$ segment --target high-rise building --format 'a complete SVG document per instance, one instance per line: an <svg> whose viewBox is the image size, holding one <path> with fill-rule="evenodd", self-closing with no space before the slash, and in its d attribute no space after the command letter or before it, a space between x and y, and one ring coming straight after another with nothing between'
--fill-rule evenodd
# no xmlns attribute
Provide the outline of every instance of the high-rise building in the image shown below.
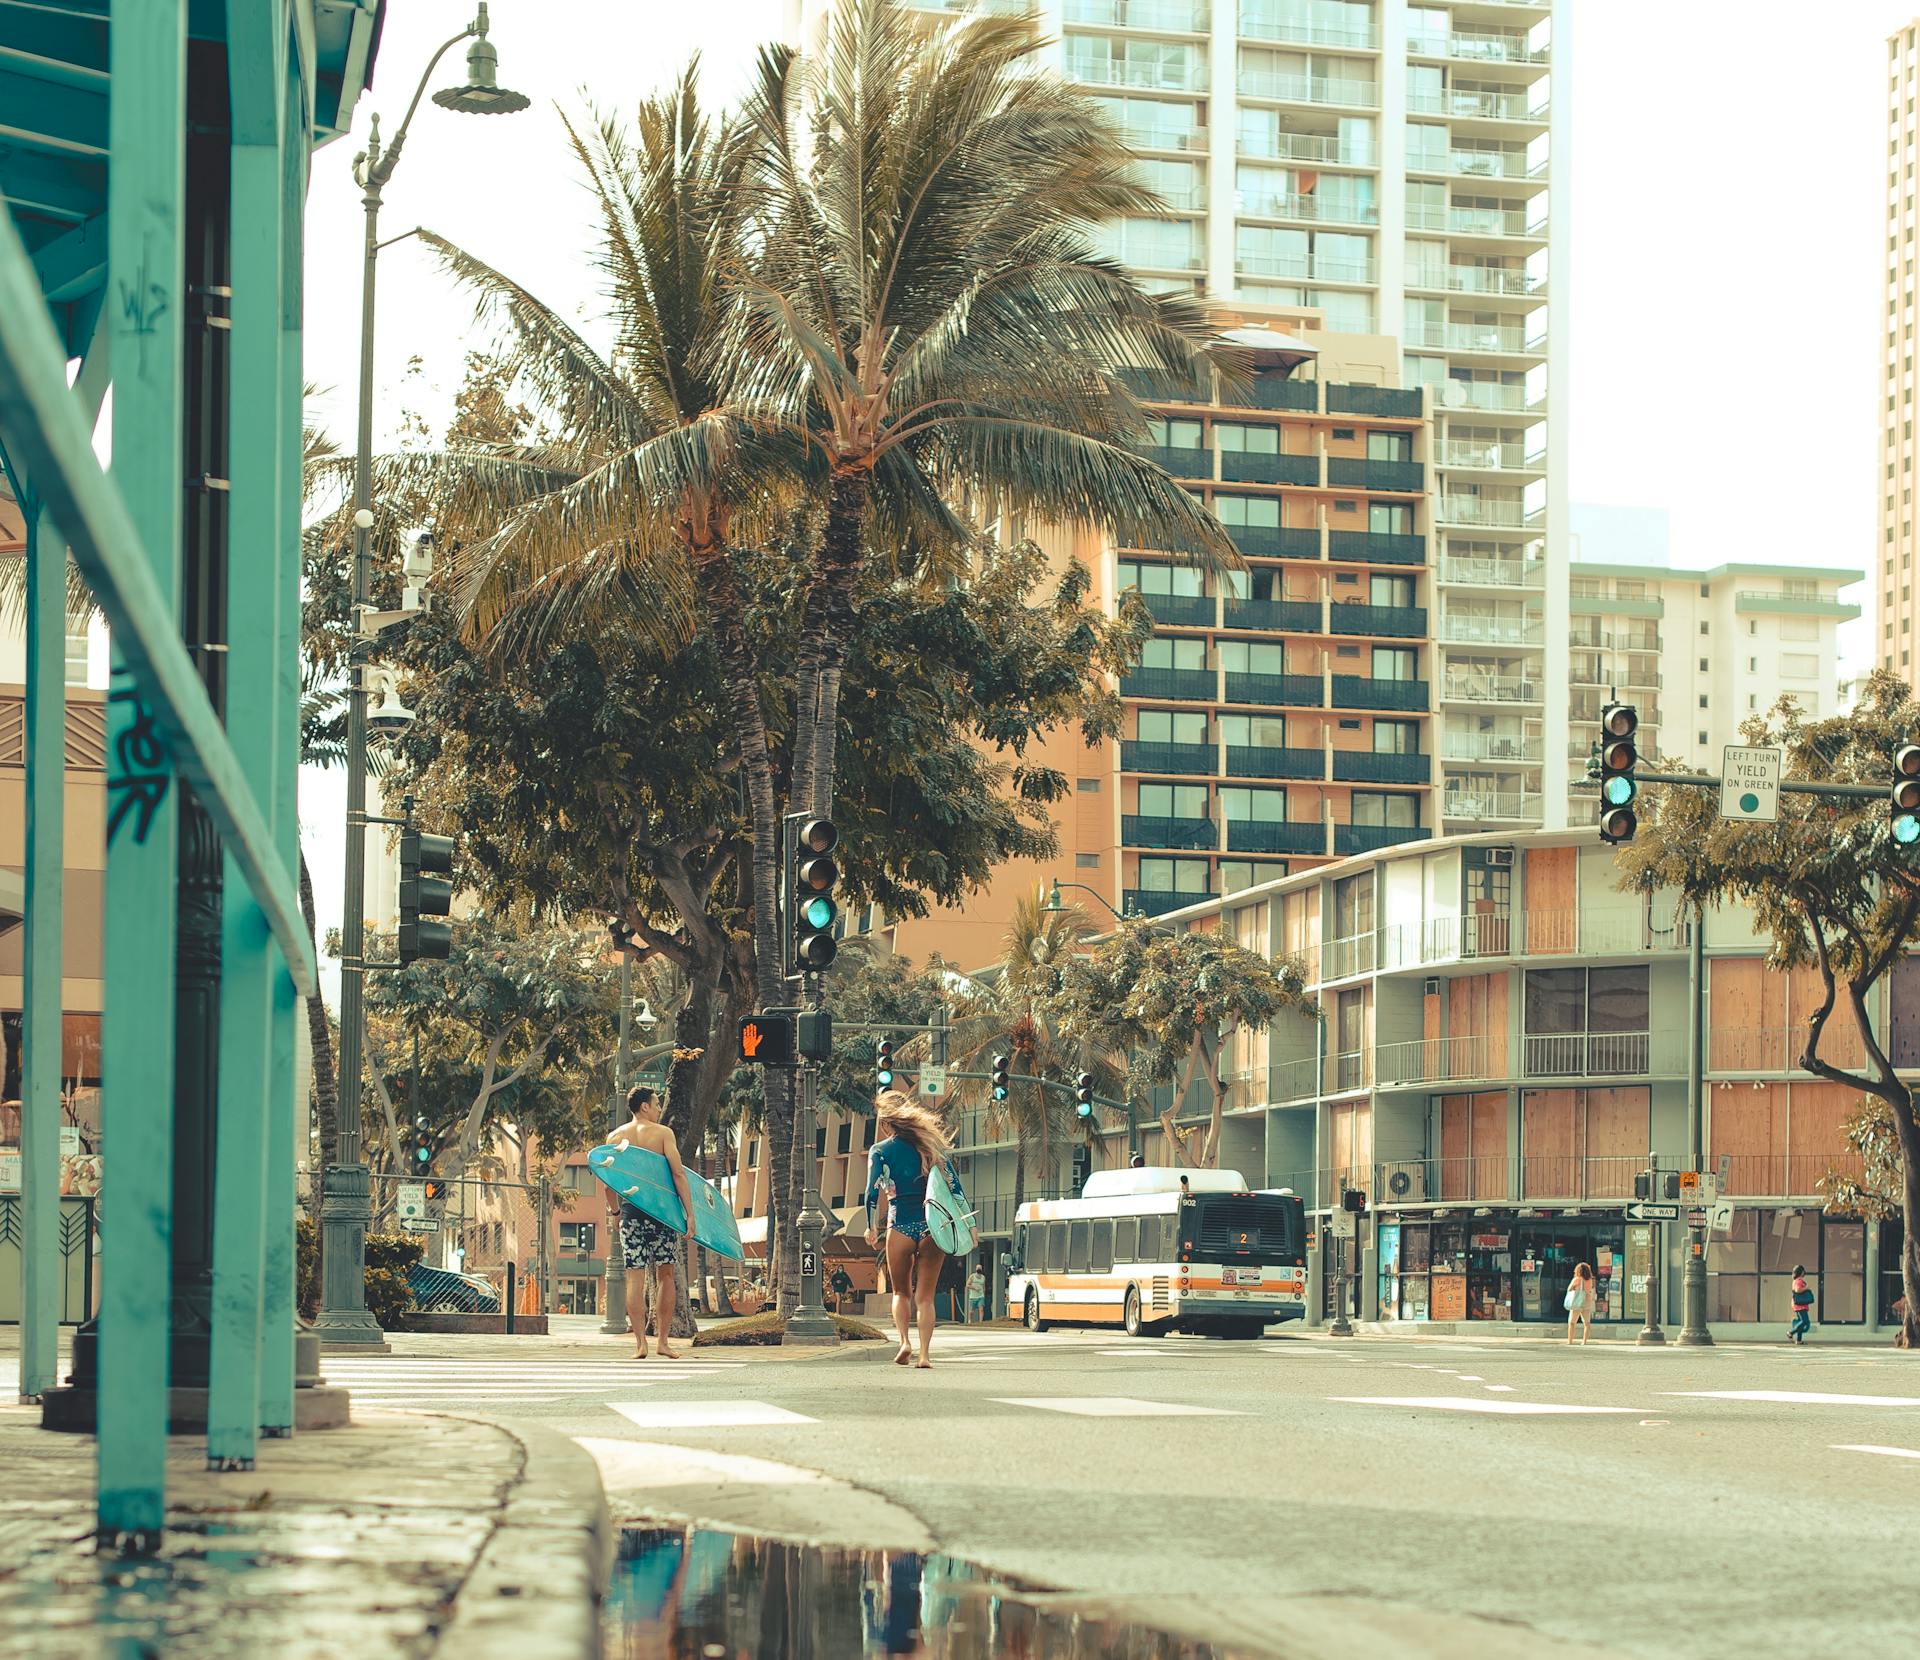
<svg viewBox="0 0 1920 1660"><path fill-rule="evenodd" d="M1888 41L1888 129L1885 347L1882 360L1881 467L1882 471L1881 562L1877 585L1875 661L1920 687L1914 660L1916 605L1914 600L1915 370L1916 246L1915 173L1920 75L1916 75L1916 46L1920 39L1920 19L1891 34Z"/></svg>

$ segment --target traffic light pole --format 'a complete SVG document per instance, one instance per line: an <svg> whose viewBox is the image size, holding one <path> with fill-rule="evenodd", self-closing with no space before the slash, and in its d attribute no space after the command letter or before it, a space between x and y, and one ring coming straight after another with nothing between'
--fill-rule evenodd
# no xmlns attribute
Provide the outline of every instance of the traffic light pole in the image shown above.
<svg viewBox="0 0 1920 1660"><path fill-rule="evenodd" d="M799 1346L838 1343L839 1333L824 1305L821 1252L826 1230L826 1218L818 1185L819 1159L815 1150L815 1127L819 1064L805 1060L798 1066L799 1102L797 1142L804 1168L803 1204L797 1219L801 1250L798 1302L786 1325L782 1343ZM820 1009L822 1001L819 973L809 972L804 977L804 1008L810 1012Z"/></svg>

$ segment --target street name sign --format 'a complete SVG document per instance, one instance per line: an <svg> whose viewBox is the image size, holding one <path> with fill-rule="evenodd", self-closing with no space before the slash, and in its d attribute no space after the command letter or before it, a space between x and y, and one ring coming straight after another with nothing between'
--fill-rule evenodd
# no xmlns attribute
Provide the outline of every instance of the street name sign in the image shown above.
<svg viewBox="0 0 1920 1660"><path fill-rule="evenodd" d="M1660 1221L1679 1221L1682 1208L1676 1203L1629 1202L1624 1209L1628 1220L1645 1222Z"/></svg>
<svg viewBox="0 0 1920 1660"><path fill-rule="evenodd" d="M1779 789L1784 753L1779 747L1752 747L1728 745L1723 750L1720 817L1731 820L1774 822L1779 818Z"/></svg>
<svg viewBox="0 0 1920 1660"><path fill-rule="evenodd" d="M946 1064L929 1062L922 1065L919 1076L920 1090L923 1095L931 1097L940 1096L946 1094L947 1076Z"/></svg>

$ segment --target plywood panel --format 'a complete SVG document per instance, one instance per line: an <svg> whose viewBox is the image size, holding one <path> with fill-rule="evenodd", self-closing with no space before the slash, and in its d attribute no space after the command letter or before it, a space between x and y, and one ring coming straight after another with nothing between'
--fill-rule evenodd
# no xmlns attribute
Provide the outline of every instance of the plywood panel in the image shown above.
<svg viewBox="0 0 1920 1660"><path fill-rule="evenodd" d="M1578 948L1574 920L1577 903L1577 847L1528 849L1524 861L1527 949L1534 954L1570 954Z"/></svg>
<svg viewBox="0 0 1920 1660"><path fill-rule="evenodd" d="M1509 1198L1508 1103L1505 1092L1484 1092L1471 1097L1470 1126L1470 1150L1472 1161L1471 1197L1478 1199Z"/></svg>
<svg viewBox="0 0 1920 1660"><path fill-rule="evenodd" d="M1440 1107L1440 1189L1437 1197L1444 1199L1465 1199L1471 1197L1469 1177L1470 1125L1471 1104L1468 1096L1442 1096Z"/></svg>
<svg viewBox="0 0 1920 1660"><path fill-rule="evenodd" d="M1762 957L1761 956L1713 958L1708 970L1709 1069L1717 1071L1780 1071L1788 1065L1784 977L1768 969Z"/></svg>
<svg viewBox="0 0 1920 1660"><path fill-rule="evenodd" d="M1860 1092L1847 1086L1824 1081L1792 1083L1788 1108L1788 1167L1785 1186L1777 1191L1798 1194L1815 1193L1817 1180L1835 1168L1857 1173L1861 1161L1847 1149L1842 1130L1861 1098Z"/></svg>
<svg viewBox="0 0 1920 1660"><path fill-rule="evenodd" d="M1583 1174L1583 1193L1589 1198L1626 1198L1632 1195L1633 1175L1643 1167L1649 1145L1650 1123L1650 1091L1644 1087L1593 1088L1586 1092L1585 1133L1586 1165Z"/></svg>
<svg viewBox="0 0 1920 1660"><path fill-rule="evenodd" d="M1707 1141L1710 1161L1716 1164L1723 1157L1730 1159L1729 1192L1744 1195L1773 1193L1781 1176L1781 1163L1786 1153L1786 1088L1785 1084L1738 1082L1714 1087L1707 1092Z"/></svg>
<svg viewBox="0 0 1920 1660"><path fill-rule="evenodd" d="M1581 1092L1572 1089L1526 1090L1522 1106L1523 1197L1573 1197L1578 1191L1578 1155L1581 1139L1578 1123Z"/></svg>
<svg viewBox="0 0 1920 1660"><path fill-rule="evenodd" d="M1503 972L1458 977L1452 981L1448 1003L1448 1035L1457 1037L1480 1036L1505 1039L1507 1023L1508 976Z"/></svg>
<svg viewBox="0 0 1920 1660"><path fill-rule="evenodd" d="M1353 1141L1355 1173L1363 1178L1368 1178L1374 1157L1372 1111L1370 1102L1358 1102L1353 1107ZM1364 1179L1359 1185L1367 1185Z"/></svg>
<svg viewBox="0 0 1920 1660"><path fill-rule="evenodd" d="M1834 1065L1852 1068L1863 1065L1865 1052L1853 1014L1842 992L1823 1030L1819 1052L1820 1058ZM1791 1064L1797 1055L1797 1047L1803 1040L1807 1017L1822 1003L1824 992L1818 969L1809 967L1792 970L1786 975L1788 999L1788 1024L1793 1029L1789 1042L1796 1051L1787 1058Z"/></svg>
<svg viewBox="0 0 1920 1660"><path fill-rule="evenodd" d="M1896 1067L1904 1070L1920 1068L1920 957L1906 957L1895 963L1888 979L1888 1003L1891 1030L1892 1058Z"/></svg>

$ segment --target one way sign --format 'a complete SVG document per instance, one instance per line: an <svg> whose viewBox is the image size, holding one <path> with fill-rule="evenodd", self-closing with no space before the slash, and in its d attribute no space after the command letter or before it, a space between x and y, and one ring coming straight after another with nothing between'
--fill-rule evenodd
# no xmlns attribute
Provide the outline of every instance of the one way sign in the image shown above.
<svg viewBox="0 0 1920 1660"><path fill-rule="evenodd" d="M1645 1222L1660 1221L1678 1221L1681 1213L1681 1207L1675 1203L1629 1202L1624 1209L1628 1220Z"/></svg>

